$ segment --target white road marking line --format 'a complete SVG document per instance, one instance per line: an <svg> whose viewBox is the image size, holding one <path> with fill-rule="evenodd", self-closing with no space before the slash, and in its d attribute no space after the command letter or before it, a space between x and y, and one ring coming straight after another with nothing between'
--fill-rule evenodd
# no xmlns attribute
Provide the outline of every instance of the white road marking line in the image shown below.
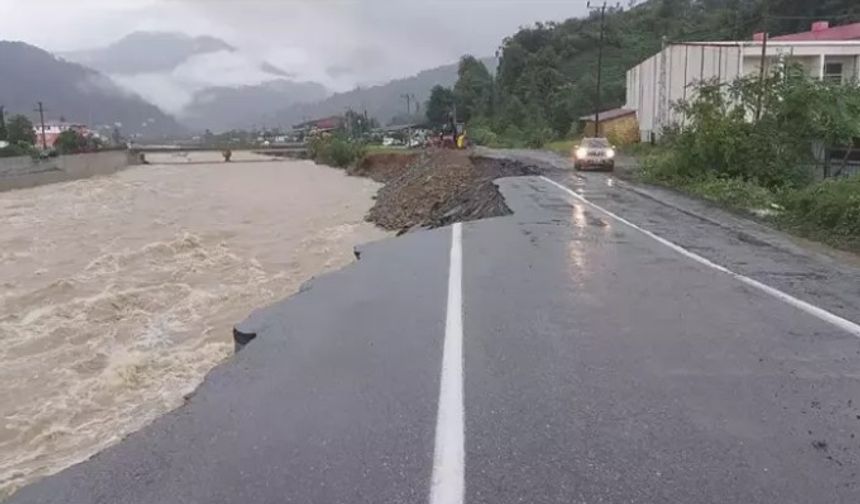
<svg viewBox="0 0 860 504"><path fill-rule="evenodd" d="M456 223L452 227L448 287L447 310L439 395L430 499L430 504L462 504L464 500L465 483L464 468L464 411L463 388L463 333L462 290L462 224Z"/></svg>
<svg viewBox="0 0 860 504"><path fill-rule="evenodd" d="M751 278L730 270L649 231L588 200L571 189L548 178L542 176L541 178L567 193L577 200L594 208L622 223L644 234L675 251L704 265L731 276L741 282L765 293L835 326L855 336L860 338L860 325L832 313Z"/></svg>

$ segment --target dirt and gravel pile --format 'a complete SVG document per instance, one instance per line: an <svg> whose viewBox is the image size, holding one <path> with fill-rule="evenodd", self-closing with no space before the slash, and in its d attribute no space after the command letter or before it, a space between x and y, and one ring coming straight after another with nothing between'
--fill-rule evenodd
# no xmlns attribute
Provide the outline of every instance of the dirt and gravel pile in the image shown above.
<svg viewBox="0 0 860 504"><path fill-rule="evenodd" d="M366 160L367 165L363 170L360 164L355 172L387 184L378 192L376 203L369 213L367 219L382 227L402 233L415 228L430 228L443 226L451 223L507 215L511 213L493 180L501 177L531 175L539 174L536 169L515 162L482 158L471 158L467 152L451 150L431 150L416 156L408 166L402 166L403 160L383 162ZM371 170L367 166L385 167Z"/></svg>
<svg viewBox="0 0 860 504"><path fill-rule="evenodd" d="M377 182L386 183L400 176L406 172L408 168L418 161L423 154L416 152L406 152L400 153L396 152L394 153L387 153L371 154L366 156L356 165L350 166L346 171L350 175L370 178Z"/></svg>

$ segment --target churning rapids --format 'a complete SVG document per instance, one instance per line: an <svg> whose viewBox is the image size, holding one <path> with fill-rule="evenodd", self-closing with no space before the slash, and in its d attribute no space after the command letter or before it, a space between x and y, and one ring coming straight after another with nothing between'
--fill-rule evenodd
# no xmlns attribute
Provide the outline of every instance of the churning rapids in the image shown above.
<svg viewBox="0 0 860 504"><path fill-rule="evenodd" d="M209 370L232 353L232 326L255 308L292 294L309 277L352 261L352 245L381 238L384 233L362 220L379 185L365 179L345 176L345 172L300 161L277 161L238 152L233 163L218 162L217 152L188 155L150 155L153 165L135 167L110 176L0 193L0 437L0 500L22 485L85 459L183 402L183 396L195 390Z"/></svg>

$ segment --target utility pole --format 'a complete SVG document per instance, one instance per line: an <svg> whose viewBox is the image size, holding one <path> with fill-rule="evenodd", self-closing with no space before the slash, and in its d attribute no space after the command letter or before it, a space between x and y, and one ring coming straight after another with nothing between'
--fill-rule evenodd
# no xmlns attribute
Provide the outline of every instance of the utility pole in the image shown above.
<svg viewBox="0 0 860 504"><path fill-rule="evenodd" d="M408 117L411 113L411 105L412 95L408 93L404 93L406 94L401 94L401 98L402 98L406 101L407 109L407 115Z"/></svg>
<svg viewBox="0 0 860 504"><path fill-rule="evenodd" d="M667 63L666 50L668 43L668 38L664 35L661 42L660 63L660 75L658 85L659 106L656 113L660 135L667 122L668 108L669 106L667 96Z"/></svg>
<svg viewBox="0 0 860 504"><path fill-rule="evenodd" d="M407 107L407 111L406 120L408 121L410 120L411 108L412 95L408 93L404 93L406 94L401 94L401 97L405 99ZM411 126L407 126L407 148L411 146L412 136L412 131Z"/></svg>
<svg viewBox="0 0 860 504"><path fill-rule="evenodd" d="M598 57L598 64L596 80L595 103L594 137L600 136L599 128L601 101L601 89L602 67L605 24L605 19L606 1L600 7L592 6L590 0L586 6L591 10L600 10L600 31Z"/></svg>
<svg viewBox="0 0 860 504"><path fill-rule="evenodd" d="M769 35L768 31L769 25L769 0L763 0L763 26L762 47L760 65L759 90L755 118L757 122L762 114L763 100L766 89L765 91L766 64L767 46Z"/></svg>
<svg viewBox="0 0 860 504"><path fill-rule="evenodd" d="M45 128L44 113L44 109L43 104L40 100L38 103L38 108L33 111L38 111L40 116L41 132L42 146L43 150L47 151L46 137Z"/></svg>

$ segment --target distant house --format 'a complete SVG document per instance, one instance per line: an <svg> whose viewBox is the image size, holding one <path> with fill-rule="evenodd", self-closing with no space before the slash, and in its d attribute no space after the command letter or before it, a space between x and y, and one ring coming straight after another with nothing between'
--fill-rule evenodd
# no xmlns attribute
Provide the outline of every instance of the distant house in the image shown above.
<svg viewBox="0 0 860 504"><path fill-rule="evenodd" d="M599 127L596 135L594 126L596 118L594 114L583 116L580 119L584 136L589 137L604 137L610 140L613 144L620 145L628 145L639 141L639 132L637 119L635 110L621 108L599 112L597 119L599 120Z"/></svg>
<svg viewBox="0 0 860 504"><path fill-rule="evenodd" d="M92 136L94 133L85 125L77 123L70 123L63 121L45 121L44 137L44 143L49 147L53 147L60 134L66 131L73 130L86 137ZM40 146L43 144L41 124L35 124L33 128L37 139L37 145Z"/></svg>
<svg viewBox="0 0 860 504"><path fill-rule="evenodd" d="M706 80L728 83L742 76L760 74L763 62L765 72L787 64L796 64L808 75L819 79L840 82L860 81L860 23L834 27L825 22L815 22L810 31L768 38L765 57L762 62L762 49L764 34L756 34L751 41L687 42L669 44L660 52L644 61L627 72L625 108L636 112L641 138L646 141L660 136L664 128L683 121L684 117L672 106L679 101L690 99L697 83Z"/></svg>
<svg viewBox="0 0 860 504"><path fill-rule="evenodd" d="M331 131L342 128L346 122L343 116L332 116L329 117L307 121L294 126L294 130L312 131L316 130L322 132Z"/></svg>

